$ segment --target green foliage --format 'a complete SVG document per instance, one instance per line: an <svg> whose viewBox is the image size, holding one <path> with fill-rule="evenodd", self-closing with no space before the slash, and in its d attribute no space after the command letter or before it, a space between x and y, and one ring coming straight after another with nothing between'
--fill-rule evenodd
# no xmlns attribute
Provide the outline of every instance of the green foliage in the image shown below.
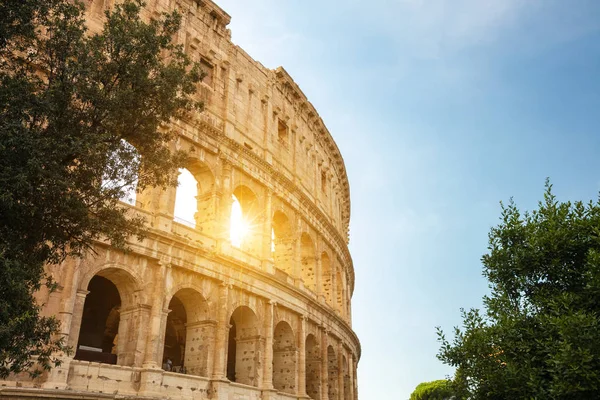
<svg viewBox="0 0 600 400"><path fill-rule="evenodd" d="M58 361L51 355L65 350L63 342L55 335L58 326L56 319L41 317L32 295L46 281L43 265L60 263L68 255L79 256L90 249L94 239L106 240L119 247L124 247L129 237L144 235L144 221L119 203L129 185L136 181L138 190L153 186L176 185L177 167L182 165L186 154L169 150L174 134L163 128L171 120L199 110L201 105L190 99L201 77L197 64L190 63L180 47L172 44L171 39L179 29L180 17L177 13L165 14L158 20L143 21L139 16L144 5L141 0L126 0L108 13L102 32L90 34L86 31L83 4L68 0L7 0L0 3L0 158L0 377L31 368L30 355L35 354L42 368L49 368Z"/></svg>
<svg viewBox="0 0 600 400"><path fill-rule="evenodd" d="M506 206L502 205L501 223L490 231L489 238L489 251L482 259L484 267L483 274L490 281L491 294L484 298L485 314L477 310L463 311L463 328L455 328L452 342L448 341L438 327L438 332L441 348L438 357L442 362L458 368L453 382L459 398L480 399L591 399L600 397L600 203L558 202L552 193L551 185L547 182L544 200L535 212L522 214L512 201Z"/></svg>
<svg viewBox="0 0 600 400"><path fill-rule="evenodd" d="M446 380L438 380L430 382L425 382L418 385L410 396L410 400L447 400L453 398L453 393L450 381Z"/></svg>

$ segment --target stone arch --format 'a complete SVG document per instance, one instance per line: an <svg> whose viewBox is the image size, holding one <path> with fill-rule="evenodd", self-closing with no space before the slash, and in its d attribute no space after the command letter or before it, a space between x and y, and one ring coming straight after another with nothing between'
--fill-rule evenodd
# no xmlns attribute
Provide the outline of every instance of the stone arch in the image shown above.
<svg viewBox="0 0 600 400"><path fill-rule="evenodd" d="M183 288L176 291L169 303L169 312L166 323L163 356L163 369L200 376L209 376L210 367L209 363L211 359L209 346L214 341L215 322L209 319L209 305L205 298L197 291L191 288Z"/></svg>
<svg viewBox="0 0 600 400"><path fill-rule="evenodd" d="M284 321L280 321L276 326L274 330L273 343L273 385L276 390L292 394L296 394L297 382L297 357L298 353L294 333L290 325Z"/></svg>
<svg viewBox="0 0 600 400"><path fill-rule="evenodd" d="M141 293L141 289L143 282L142 277L130 265L112 262L98 265L83 274L79 282L79 289L83 291L87 290L90 282L95 276L101 276L111 281L117 287L122 302L125 306L129 307L144 300L139 298Z"/></svg>
<svg viewBox="0 0 600 400"><path fill-rule="evenodd" d="M333 294L333 274L331 260L326 251L321 254L321 278L322 293L324 296L326 301L329 305L333 307L334 303Z"/></svg>
<svg viewBox="0 0 600 400"><path fill-rule="evenodd" d="M313 333L306 336L305 345L305 376L306 392L309 397L314 400L320 400L321 396L321 352L319 343Z"/></svg>
<svg viewBox="0 0 600 400"><path fill-rule="evenodd" d="M232 243L243 250L255 254L260 254L261 220L261 213L258 198L252 189L244 185L237 185L232 193L232 198L233 202L232 209L232 215L237 202L241 210L242 221L241 222L243 232L239 240L237 244L232 236ZM235 229L232 224L232 230Z"/></svg>
<svg viewBox="0 0 600 400"><path fill-rule="evenodd" d="M178 184L175 194L175 199L173 213L175 221L189 226L194 227L203 232L209 234L213 232L216 212L214 186L215 182L214 175L211 170L207 165L196 160L188 163L186 167L179 169Z"/></svg>
<svg viewBox="0 0 600 400"><path fill-rule="evenodd" d="M333 346L329 345L327 349L327 367L328 389L328 400L339 400L338 375L339 374L338 367L338 355Z"/></svg>
<svg viewBox="0 0 600 400"><path fill-rule="evenodd" d="M293 271L294 245L293 247L293 232L289 218L284 212L278 210L274 212L272 220L272 243L271 250L272 250L275 267L285 272L289 275L292 275Z"/></svg>
<svg viewBox="0 0 600 400"><path fill-rule="evenodd" d="M259 381L260 347L261 337L259 334L260 323L256 314L249 306L239 306L233 312L230 319L230 326L228 343L227 364L227 377L230 381L253 386L258 386Z"/></svg>
<svg viewBox="0 0 600 400"><path fill-rule="evenodd" d="M316 256L315 247L312 239L308 233L303 232L300 239L301 245L301 276L304 282L305 287L314 292L316 292Z"/></svg>
<svg viewBox="0 0 600 400"><path fill-rule="evenodd" d="M131 366L137 365L142 360L136 359L136 354L140 354L138 347L141 343L137 334L144 323L143 311L135 299L139 286L135 278L127 271L121 268L109 267L100 267L94 273L84 277L82 283L88 292L83 306L75 357L77 359L112 364Z"/></svg>

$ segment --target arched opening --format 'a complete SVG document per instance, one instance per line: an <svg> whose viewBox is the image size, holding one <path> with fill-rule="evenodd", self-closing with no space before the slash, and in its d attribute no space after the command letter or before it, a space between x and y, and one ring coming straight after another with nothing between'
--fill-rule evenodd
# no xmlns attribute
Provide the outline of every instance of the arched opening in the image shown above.
<svg viewBox="0 0 600 400"><path fill-rule="evenodd" d="M309 397L314 400L320 400L321 396L321 357L320 348L314 335L310 334L306 337L305 358L305 374L306 392Z"/></svg>
<svg viewBox="0 0 600 400"><path fill-rule="evenodd" d="M167 371L181 372L185 372L185 368L183 363L185 352L186 330L187 317L184 306L177 297L173 297L168 306L170 311L167 318L163 356L163 369Z"/></svg>
<svg viewBox="0 0 600 400"><path fill-rule="evenodd" d="M333 274L331 266L331 262L329 257L327 253L323 252L321 256L322 280L322 292L324 296L326 301L329 305L333 307Z"/></svg>
<svg viewBox="0 0 600 400"><path fill-rule="evenodd" d="M351 383L349 372L349 367L347 359L345 356L342 356L343 366L343 379L344 385L343 383L344 391L344 400L352 400L350 391Z"/></svg>
<svg viewBox="0 0 600 400"><path fill-rule="evenodd" d="M239 186L232 192L232 204L230 226L230 237L232 245L252 253L257 254L259 249L258 245L260 236L258 200L252 190L245 186Z"/></svg>
<svg viewBox="0 0 600 400"><path fill-rule="evenodd" d="M273 216L272 225L272 250L275 267L291 275L293 270L293 258L294 254L293 243L293 238L292 231L288 217L282 211L276 211Z"/></svg>
<svg viewBox="0 0 600 400"><path fill-rule="evenodd" d="M328 377L328 400L339 400L339 395L338 384L339 386L338 377L338 362L337 355L333 347L334 346L328 346L327 353L328 361L327 365Z"/></svg>
<svg viewBox="0 0 600 400"><path fill-rule="evenodd" d="M163 357L163 369L174 372L200 376L208 376L209 350L208 346L214 333L213 323L208 318L208 306L206 300L195 290L186 288L178 291L172 298L169 304L169 313L167 319Z"/></svg>
<svg viewBox="0 0 600 400"><path fill-rule="evenodd" d="M278 323L274 330L273 345L273 385L276 390L288 393L295 394L297 386L297 350L293 330L287 322L282 321Z"/></svg>
<svg viewBox="0 0 600 400"><path fill-rule="evenodd" d="M306 232L301 235L301 275L304 282L305 287L314 292L316 292L316 267L315 250L313 242L311 238Z"/></svg>
<svg viewBox="0 0 600 400"><path fill-rule="evenodd" d="M118 359L116 343L120 318L121 298L115 284L108 279L100 276L94 276L90 281L87 289L89 293L85 300L79 337L76 353L74 358L78 360L90 361L111 364L117 364Z"/></svg>
<svg viewBox="0 0 600 400"><path fill-rule="evenodd" d="M258 375L257 377L259 359L258 355L260 348L259 324L255 314L249 307L243 306L239 306L233 313L230 320L231 327L229 334L227 365L227 377L230 381L253 386L258 386Z"/></svg>
<svg viewBox="0 0 600 400"><path fill-rule="evenodd" d="M179 169L178 182L176 193L174 213L174 219L175 221L191 227L196 227L196 218L198 203L198 182L192 173L187 169Z"/></svg>
<svg viewBox="0 0 600 400"><path fill-rule="evenodd" d="M236 325L234 320L230 318L230 326L228 340L227 375L227 379L233 382L237 381L236 380L235 374L236 368L236 356L237 358L236 349Z"/></svg>
<svg viewBox="0 0 600 400"><path fill-rule="evenodd" d="M136 148L131 144L122 138L116 147L112 148L107 158L102 181L102 189L111 197L118 197L119 200L130 205L136 205L138 177L138 172L141 162L141 157Z"/></svg>

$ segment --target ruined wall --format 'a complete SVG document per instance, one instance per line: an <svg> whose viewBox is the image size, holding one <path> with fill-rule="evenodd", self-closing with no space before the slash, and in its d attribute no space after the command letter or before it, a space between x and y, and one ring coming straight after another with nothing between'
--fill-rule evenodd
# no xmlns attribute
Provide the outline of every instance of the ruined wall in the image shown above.
<svg viewBox="0 0 600 400"><path fill-rule="evenodd" d="M97 276L107 279L119 294L118 333L113 336L115 365L108 365L98 354L109 350L88 346L92 362L73 355L63 357L63 365L34 381L19 375L1 383L13 393L15 387L46 388L94 393L186 399L283 399L357 400L356 366L360 355L360 344L351 327L351 298L354 288L354 271L347 245L350 208L348 180L340 152L316 110L283 68L267 69L233 43L227 26L231 18L210 0L147 0L146 18L177 7L184 19L177 38L191 58L201 63L208 76L199 84L198 99L204 100L206 109L168 126L179 134L172 147L190 151L191 158L187 169L196 180L196 209L191 222L175 217L175 204L181 192L175 188L138 192L131 210L148 221L149 234L142 242L130 242L131 251L126 254L98 242L95 254L81 260L67 260L63 265L47 270L61 286L57 292L37 294L45 315L58 315L65 340L75 349L79 349L81 331L91 330L83 318L93 305L88 299L99 297L90 281ZM238 200L244 217L251 222L250 230L238 246L231 243L229 226L234 198ZM90 30L100 28L103 10L113 7L112 0L86 0Z"/></svg>

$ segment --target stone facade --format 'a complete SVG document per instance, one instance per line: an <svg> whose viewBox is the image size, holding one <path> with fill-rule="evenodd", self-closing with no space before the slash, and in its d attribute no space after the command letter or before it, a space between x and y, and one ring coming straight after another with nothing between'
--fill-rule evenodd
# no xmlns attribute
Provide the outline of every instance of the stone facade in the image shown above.
<svg viewBox="0 0 600 400"><path fill-rule="evenodd" d="M231 42L228 15L210 0L148 0L147 17L177 7L184 17L177 39L207 73L197 95L205 102L206 110L171 125L180 134L173 147L188 150L194 156L187 167L197 184L195 221L178 219L174 210L179 191L175 188L138 193L130 210L148 219L149 235L141 242L131 242L131 252L123 253L101 242L95 245L96 254L83 259L71 259L48 271L61 286L56 292L37 294L46 315L57 315L62 325L62 333L75 351L57 368L33 382L22 374L1 382L0 396L22 397L93 398L134 397L181 399L274 399L357 400L356 369L361 347L351 327L351 298L354 287L354 271L347 245L350 210L349 187L342 156L315 109L283 68L268 70ZM252 222L249 232L237 248L230 240L229 223L234 197L239 203L245 219ZM89 25L93 31L101 25L104 9L111 7L110 0L87 0Z"/></svg>

